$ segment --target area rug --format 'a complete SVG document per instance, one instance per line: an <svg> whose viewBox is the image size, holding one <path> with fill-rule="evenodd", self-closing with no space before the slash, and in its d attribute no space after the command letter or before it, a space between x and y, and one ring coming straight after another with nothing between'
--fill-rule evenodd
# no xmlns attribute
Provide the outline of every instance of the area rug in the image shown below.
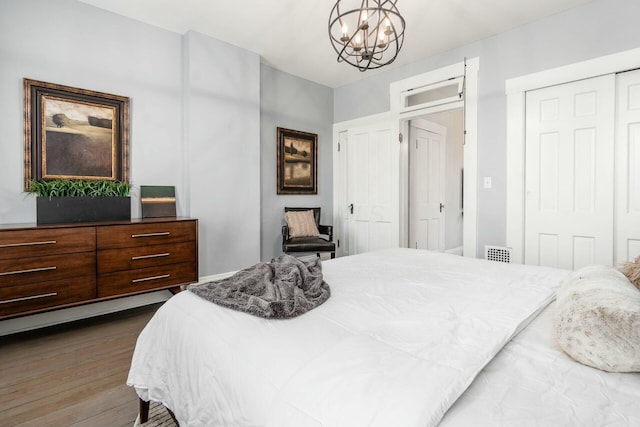
<svg viewBox="0 0 640 427"><path fill-rule="evenodd" d="M149 416L149 420L145 423L141 425L139 414L134 424L134 427L177 427L177 425L167 410L162 404L155 402L150 402Z"/></svg>

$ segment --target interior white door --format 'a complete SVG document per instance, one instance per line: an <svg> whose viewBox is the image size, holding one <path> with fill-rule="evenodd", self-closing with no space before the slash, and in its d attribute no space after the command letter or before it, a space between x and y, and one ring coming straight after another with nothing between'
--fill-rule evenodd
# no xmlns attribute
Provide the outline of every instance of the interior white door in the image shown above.
<svg viewBox="0 0 640 427"><path fill-rule="evenodd" d="M409 161L409 246L419 249L425 249L443 252L445 244L445 226L444 215L446 159L446 128L425 120L411 121L410 132Z"/></svg>
<svg viewBox="0 0 640 427"><path fill-rule="evenodd" d="M527 264L550 266L571 269L576 269L589 264L613 265L614 149L614 115L615 79L614 74L598 77L526 92L525 207L524 259Z"/></svg>
<svg viewBox="0 0 640 427"><path fill-rule="evenodd" d="M640 69L617 74L616 147L616 264L631 261L640 255Z"/></svg>
<svg viewBox="0 0 640 427"><path fill-rule="evenodd" d="M348 251L351 255L379 249L399 247L399 150L397 138L393 137L392 126L388 123L377 124L348 130L347 139L347 177L348 241Z"/></svg>

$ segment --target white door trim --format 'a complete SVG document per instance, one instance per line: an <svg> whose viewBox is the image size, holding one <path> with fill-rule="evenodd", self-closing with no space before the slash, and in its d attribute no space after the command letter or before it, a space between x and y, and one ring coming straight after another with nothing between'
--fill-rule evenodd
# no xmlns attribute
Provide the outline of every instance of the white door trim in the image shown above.
<svg viewBox="0 0 640 427"><path fill-rule="evenodd" d="M527 91L607 74L620 72L640 67L640 48L638 48L589 60L531 74L507 80L505 84L505 90L507 97L507 228L506 240L507 246L512 248L511 261L515 263L523 263L524 257L524 164L525 130L525 95ZM465 200L465 217L467 205Z"/></svg>
<svg viewBox="0 0 640 427"><path fill-rule="evenodd" d="M464 256L477 257L477 130L479 58L475 57L455 64L395 82L390 84L390 107L391 119L398 124L398 131L404 135L408 135L408 120L439 111L453 110L464 106L465 139L464 152L464 187L463 246ZM464 101L450 103L440 106L418 109L403 114L403 93L411 89L429 85L465 75L465 94ZM400 185L401 204L400 209L400 223L401 243L406 247L408 243L408 151L406 141L401 144Z"/></svg>

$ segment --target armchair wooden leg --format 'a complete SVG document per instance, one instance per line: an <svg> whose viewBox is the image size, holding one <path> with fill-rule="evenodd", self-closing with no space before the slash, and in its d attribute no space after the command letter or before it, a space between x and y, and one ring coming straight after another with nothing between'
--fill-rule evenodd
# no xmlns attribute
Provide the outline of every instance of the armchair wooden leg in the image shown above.
<svg viewBox="0 0 640 427"><path fill-rule="evenodd" d="M140 423L143 424L147 422L148 421L149 413L149 408L150 402L142 400L143 399L139 398L139 405Z"/></svg>
<svg viewBox="0 0 640 427"><path fill-rule="evenodd" d="M333 259L335 258L335 252L331 252L330 258Z"/></svg>

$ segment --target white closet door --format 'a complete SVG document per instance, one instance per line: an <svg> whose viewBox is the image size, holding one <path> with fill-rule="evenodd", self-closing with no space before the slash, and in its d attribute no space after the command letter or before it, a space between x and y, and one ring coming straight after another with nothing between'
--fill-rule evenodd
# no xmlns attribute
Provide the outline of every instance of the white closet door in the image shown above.
<svg viewBox="0 0 640 427"><path fill-rule="evenodd" d="M617 75L617 102L616 169L616 264L632 260L640 254L640 70L634 70Z"/></svg>
<svg viewBox="0 0 640 427"><path fill-rule="evenodd" d="M609 265L613 264L614 146L615 75L609 75L526 92L525 203L525 263L571 269L576 269L589 264L604 264Z"/></svg>
<svg viewBox="0 0 640 427"><path fill-rule="evenodd" d="M347 197L349 213L348 235L349 254L353 255L374 250L399 247L399 151L397 137L393 138L391 125L383 123L361 128L348 130L347 157Z"/></svg>
<svg viewBox="0 0 640 427"><path fill-rule="evenodd" d="M446 128L433 123L421 121L417 126L412 123L410 130L409 164L410 174L409 188L410 192L409 207L410 212L409 239L409 246L413 248L440 251L444 251L445 231L444 210L445 192L445 166Z"/></svg>

